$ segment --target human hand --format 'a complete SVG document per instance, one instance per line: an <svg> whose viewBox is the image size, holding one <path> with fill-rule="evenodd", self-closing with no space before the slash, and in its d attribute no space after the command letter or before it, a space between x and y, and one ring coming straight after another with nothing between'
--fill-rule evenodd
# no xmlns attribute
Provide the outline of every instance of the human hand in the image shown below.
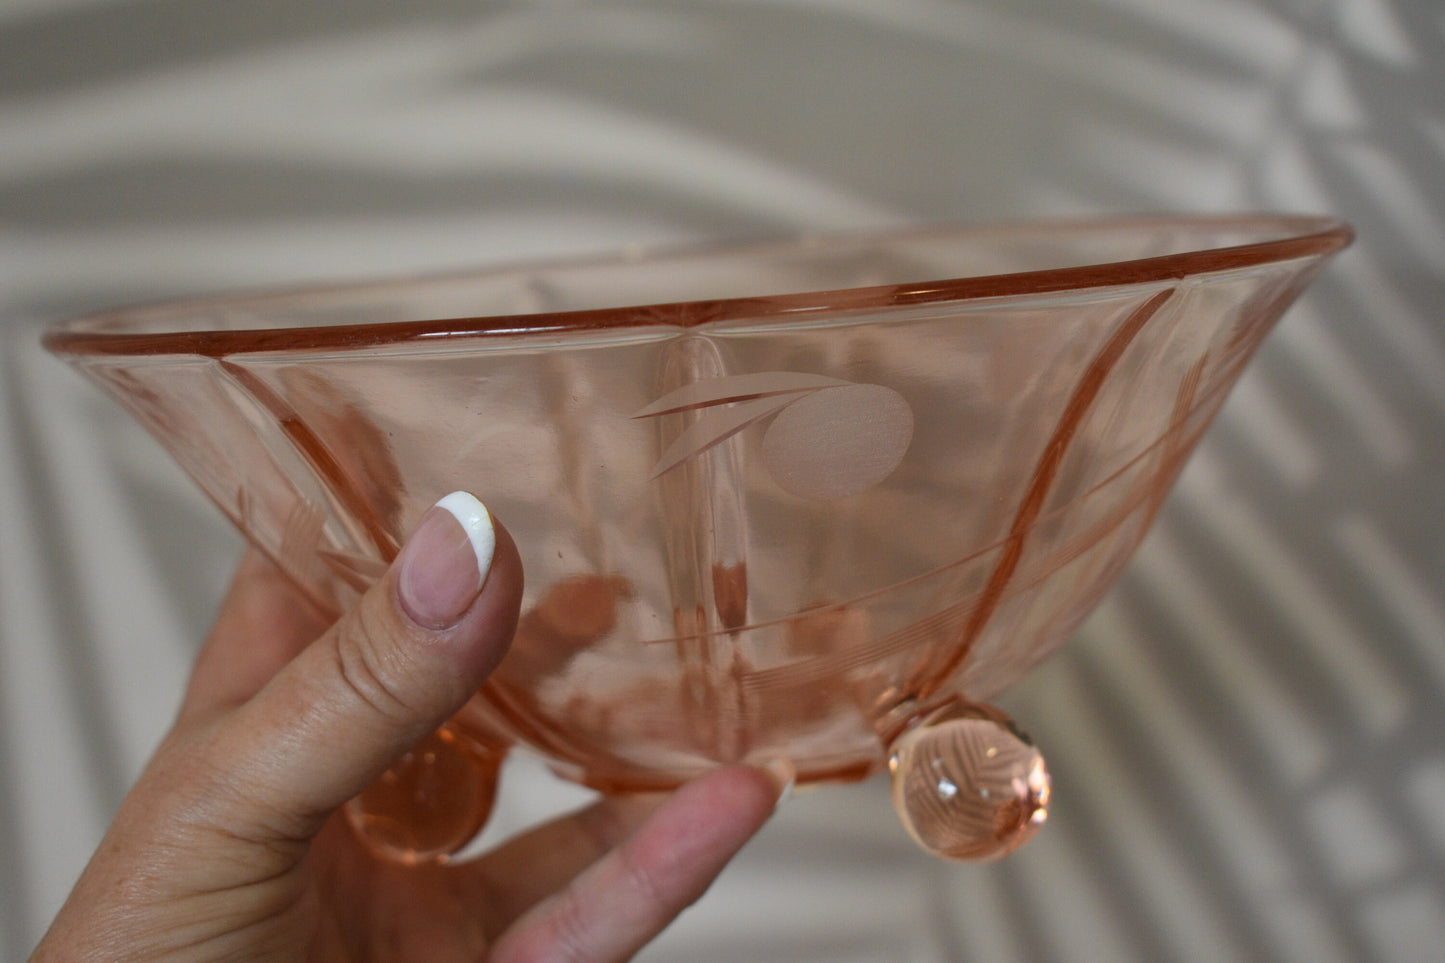
<svg viewBox="0 0 1445 963"><path fill-rule="evenodd" d="M628 958L693 902L772 813L780 787L759 770L733 766L704 776L665 799L611 798L523 835L473 863L408 866L376 858L336 811L463 705L502 658L515 628L522 587L521 562L509 534L470 496L453 494L428 513L392 567L350 612L328 629L289 581L259 555L248 553L198 660L175 725L123 803L114 822L40 946L33 960L492 960L613 960Z"/></svg>

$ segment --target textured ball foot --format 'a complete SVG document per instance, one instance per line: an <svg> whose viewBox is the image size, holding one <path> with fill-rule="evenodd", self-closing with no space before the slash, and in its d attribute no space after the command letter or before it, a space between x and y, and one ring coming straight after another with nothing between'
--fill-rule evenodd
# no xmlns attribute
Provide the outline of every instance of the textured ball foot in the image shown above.
<svg viewBox="0 0 1445 963"><path fill-rule="evenodd" d="M999 858L1027 842L1046 819L1051 782L1041 754L1004 713L990 707L954 703L931 714L893 741L889 763L893 802L902 824L921 846L935 855L956 860L986 860Z"/></svg>
<svg viewBox="0 0 1445 963"><path fill-rule="evenodd" d="M376 854L409 863L443 860L463 848L485 825L493 804L503 752L492 750L443 727L398 761L367 790L347 804L346 814L356 830Z"/></svg>

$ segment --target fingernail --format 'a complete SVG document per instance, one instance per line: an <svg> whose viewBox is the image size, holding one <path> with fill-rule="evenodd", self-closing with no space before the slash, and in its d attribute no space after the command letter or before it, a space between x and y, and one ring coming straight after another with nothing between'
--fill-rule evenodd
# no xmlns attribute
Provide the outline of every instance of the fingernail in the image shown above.
<svg viewBox="0 0 1445 963"><path fill-rule="evenodd" d="M790 761L785 759L775 759L761 767L761 771L772 781L777 791L777 795L774 809L775 813L790 798L796 778L796 769Z"/></svg>
<svg viewBox="0 0 1445 963"><path fill-rule="evenodd" d="M495 547L495 533L489 512L482 502L466 492L458 491L443 497L426 514L401 553L398 587L400 603L407 615L420 626L434 630L446 629L456 624L472 605L484 583L491 564Z"/></svg>

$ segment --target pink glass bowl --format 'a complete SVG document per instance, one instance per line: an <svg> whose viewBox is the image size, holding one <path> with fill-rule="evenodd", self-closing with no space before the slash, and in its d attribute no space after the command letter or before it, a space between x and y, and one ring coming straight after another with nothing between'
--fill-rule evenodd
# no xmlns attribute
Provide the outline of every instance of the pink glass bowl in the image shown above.
<svg viewBox="0 0 1445 963"><path fill-rule="evenodd" d="M485 821L502 753L515 744L540 754L562 775L610 793L668 788L717 764L787 762L802 783L855 780L889 767L902 822L929 850L957 858L998 856L1026 839L1045 816L1049 778L1029 741L987 701L1063 642L1126 564L1191 450L1270 326L1351 233L1343 223L1300 216L1135 219L827 237L716 250L653 254L109 311L49 331L45 344L96 380L146 425L240 529L323 607L340 612L384 570L428 506L459 487L480 495L517 538L528 580L514 649L465 710L349 808L376 848L413 860L455 852Z"/></svg>

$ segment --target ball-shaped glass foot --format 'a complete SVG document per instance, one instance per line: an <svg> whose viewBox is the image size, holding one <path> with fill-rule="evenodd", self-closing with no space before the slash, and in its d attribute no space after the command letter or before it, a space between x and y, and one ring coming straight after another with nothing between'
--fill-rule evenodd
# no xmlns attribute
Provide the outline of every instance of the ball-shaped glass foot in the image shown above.
<svg viewBox="0 0 1445 963"><path fill-rule="evenodd" d="M392 859L412 863L444 859L462 849L484 826L494 802L499 770L505 753L484 747L444 726L393 765L368 789L347 804L346 813L356 831L375 852Z"/></svg>
<svg viewBox="0 0 1445 963"><path fill-rule="evenodd" d="M889 763L894 806L902 823L918 843L933 854L952 859L981 860L1000 858L1029 840L1046 818L1051 783L1041 754L1002 712L991 707L953 704L931 714L893 741Z"/></svg>

